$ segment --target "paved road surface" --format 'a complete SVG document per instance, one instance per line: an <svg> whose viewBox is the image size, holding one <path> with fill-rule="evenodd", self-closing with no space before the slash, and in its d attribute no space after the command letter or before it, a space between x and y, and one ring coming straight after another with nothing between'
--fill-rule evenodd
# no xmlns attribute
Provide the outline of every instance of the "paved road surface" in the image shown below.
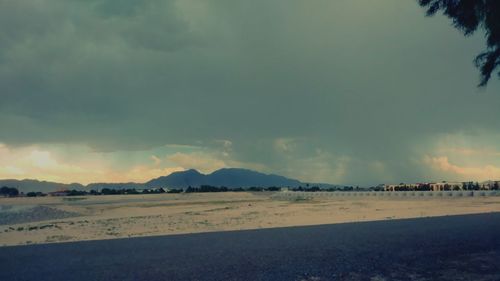
<svg viewBox="0 0 500 281"><path fill-rule="evenodd" d="M388 221L255 230L123 239L11 247L0 247L0 280L86 280L231 280L372 280L500 280L500 213L488 214Z"/></svg>

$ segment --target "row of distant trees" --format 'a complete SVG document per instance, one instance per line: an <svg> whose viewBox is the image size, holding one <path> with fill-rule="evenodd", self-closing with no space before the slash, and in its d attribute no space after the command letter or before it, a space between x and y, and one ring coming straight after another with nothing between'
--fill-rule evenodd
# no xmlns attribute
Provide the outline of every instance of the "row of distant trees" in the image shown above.
<svg viewBox="0 0 500 281"><path fill-rule="evenodd" d="M4 186L0 188L0 197L15 197L19 196L36 197L40 197L47 196L47 194L46 193L38 192L29 192L25 194L21 192L16 188L14 187L10 187Z"/></svg>
<svg viewBox="0 0 500 281"><path fill-rule="evenodd" d="M132 194L147 194L170 193L178 193L180 191L172 190L166 191L162 188L158 189L147 189L140 191L133 189L114 189L104 188L100 191L94 190L87 191L77 190L70 190L58 193L68 196L73 196L96 195L109 195ZM47 193L39 192L28 192L25 194L19 191L17 188L4 186L0 188L0 196L7 197L15 197L19 196L34 197L43 197L48 195Z"/></svg>
<svg viewBox="0 0 500 281"><path fill-rule="evenodd" d="M302 192L300 191L307 192L314 192L325 191L329 192L340 191L357 191L364 190L358 186L355 187L351 186L340 186L336 187L322 188L318 186L314 186L310 187L308 186L304 187L300 186L299 187L290 189L291 191L295 191Z"/></svg>
<svg viewBox="0 0 500 281"><path fill-rule="evenodd" d="M223 192L241 192L248 191L252 192L275 191L281 190L281 188L276 186L264 187L232 188L221 186L202 185L199 187L194 187L190 186L186 189L172 189L156 188L139 190L135 189L118 189L104 188L99 191L95 190L86 191L82 190L71 190L59 193L60 195L71 196L100 195L119 195L142 194L156 194L169 193L173 194L180 193L200 193ZM303 187L301 186L288 189L297 192L314 192L325 191L329 192L342 191L360 191L364 190L379 191L385 190L382 186L372 187L365 189L359 187L347 186L343 186L324 188L317 186L307 186ZM47 196L47 193L37 192L29 192L25 194L19 191L17 188L4 186L0 188L0 196L7 197L27 196L28 197L40 197ZM486 189L477 182L464 182L461 187L454 185L444 185L444 191L461 190L481 190ZM431 184L409 185L402 184L395 187L395 191L432 191ZM497 181L488 189L495 190L500 190L499 182Z"/></svg>
<svg viewBox="0 0 500 281"><path fill-rule="evenodd" d="M156 188L139 190L135 189L118 189L104 188L100 190L92 190L88 191L80 190L70 190L62 192L58 192L59 195L72 196L99 195L120 195L143 194L155 194L170 193L174 194L179 193L196 193L219 192L232 192L255 191L253 192L262 191L278 191L282 188L273 186L265 188L261 187L239 188L218 187L207 185L202 185L199 187L192 187L190 186L186 189L172 189ZM43 197L48 195L47 193L39 192L29 192L25 194L21 192L19 192L17 188L5 187L0 188L0 196L7 197L27 196L28 197Z"/></svg>
<svg viewBox="0 0 500 281"><path fill-rule="evenodd" d="M104 188L100 190L92 190L88 191L80 190L70 190L63 192L59 192L59 195L72 196L99 195L118 195L141 194L155 194L170 193L174 194L179 193L199 193L222 192L260 192L269 191L273 192L281 190L281 187L274 186L266 187L259 187L255 186L246 188L232 188L221 186L202 185L198 187L194 187L190 186L185 189L170 189L158 188L138 190L136 189L118 189ZM43 197L48 195L47 193L37 192L29 192L25 194L19 192L16 188L6 187L1 187L0 196L9 197L23 196L32 197ZM307 186L304 187L300 186L299 187L289 189L293 191L305 191L309 192L326 191L349 191L358 190L359 186L355 188L351 186L339 187L334 187L326 189L322 189L316 185L311 187Z"/></svg>
<svg viewBox="0 0 500 281"><path fill-rule="evenodd" d="M266 187L231 188L223 187L225 186L219 187L207 185L202 185L198 188L189 186L185 191L186 193L197 192L235 192L248 191L252 192L273 191L280 191L281 187L274 186ZM347 191L362 190L358 187L348 186L339 187L321 188L318 186L311 186L307 185L304 187L300 186L295 188L290 188L288 190L302 192L300 191L307 192L332 191Z"/></svg>
<svg viewBox="0 0 500 281"><path fill-rule="evenodd" d="M240 188L242 187L236 188L231 188L223 186L220 187L208 185L202 185L199 187L195 187L189 186L184 192L188 193L192 193L221 192L241 192L248 191L252 192L271 191L278 191L282 189L279 187L274 186L268 187L256 187ZM182 192L182 189L178 191Z"/></svg>

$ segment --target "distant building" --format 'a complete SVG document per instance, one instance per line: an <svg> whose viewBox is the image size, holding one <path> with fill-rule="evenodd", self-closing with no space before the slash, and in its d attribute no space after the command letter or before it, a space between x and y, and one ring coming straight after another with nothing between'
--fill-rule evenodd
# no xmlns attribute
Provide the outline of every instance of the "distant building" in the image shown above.
<svg viewBox="0 0 500 281"><path fill-rule="evenodd" d="M474 190L500 190L500 181L486 181L481 183L467 182L450 182L442 181L444 182L427 183L423 183L407 184L403 183L397 184L383 184L383 191L451 191Z"/></svg>
<svg viewBox="0 0 500 281"><path fill-rule="evenodd" d="M484 182L483 182L479 184L481 190L498 190L500 187L500 182L498 181L493 181L489 180Z"/></svg>
<svg viewBox="0 0 500 281"><path fill-rule="evenodd" d="M463 190L463 183L459 182L442 182L438 183L431 183L429 184L431 188L432 191L442 191L459 190Z"/></svg>
<svg viewBox="0 0 500 281"><path fill-rule="evenodd" d="M463 184L458 182L441 182L439 183L419 183L407 184L403 183L397 184L388 184L384 185L384 191L440 191L459 190L463 190Z"/></svg>
<svg viewBox="0 0 500 281"><path fill-rule="evenodd" d="M384 185L384 191L407 191L418 190L419 188L422 184L419 183L415 184L406 184L402 183L400 184L388 184Z"/></svg>

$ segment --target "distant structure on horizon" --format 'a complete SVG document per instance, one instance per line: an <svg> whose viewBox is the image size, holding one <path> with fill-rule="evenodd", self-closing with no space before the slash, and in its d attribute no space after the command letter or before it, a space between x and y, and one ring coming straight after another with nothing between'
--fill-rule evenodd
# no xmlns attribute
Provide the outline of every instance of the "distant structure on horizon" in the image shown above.
<svg viewBox="0 0 500 281"><path fill-rule="evenodd" d="M487 181L479 183L480 182L450 182L442 181L444 182L428 183L416 183L408 184L404 183L396 184L383 184L384 191L451 191L474 190L500 190L499 181Z"/></svg>

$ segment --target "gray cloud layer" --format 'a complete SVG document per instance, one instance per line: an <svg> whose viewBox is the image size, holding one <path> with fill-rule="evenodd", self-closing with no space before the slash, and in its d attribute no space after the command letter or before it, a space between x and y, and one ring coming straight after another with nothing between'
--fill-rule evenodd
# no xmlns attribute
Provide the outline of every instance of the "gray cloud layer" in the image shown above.
<svg viewBox="0 0 500 281"><path fill-rule="evenodd" d="M233 141L231 156L241 162L261 163L273 171L289 174L319 173L312 178L327 180L344 169L343 182L365 183L389 179L412 180L430 176L415 160L432 148L432 142L442 134L464 133L492 137L486 132L497 134L499 126L500 84L493 80L485 91L476 90L477 74L472 62L473 56L483 48L482 37L465 38L443 17L425 18L417 4L410 1L194 1L151 0L147 1L79 0L44 0L30 1L2 0L0 6L0 142L15 145L47 142L87 144L98 150L138 149L171 143L186 144L210 143L214 140L225 139ZM286 139L290 149L278 149Z"/></svg>

